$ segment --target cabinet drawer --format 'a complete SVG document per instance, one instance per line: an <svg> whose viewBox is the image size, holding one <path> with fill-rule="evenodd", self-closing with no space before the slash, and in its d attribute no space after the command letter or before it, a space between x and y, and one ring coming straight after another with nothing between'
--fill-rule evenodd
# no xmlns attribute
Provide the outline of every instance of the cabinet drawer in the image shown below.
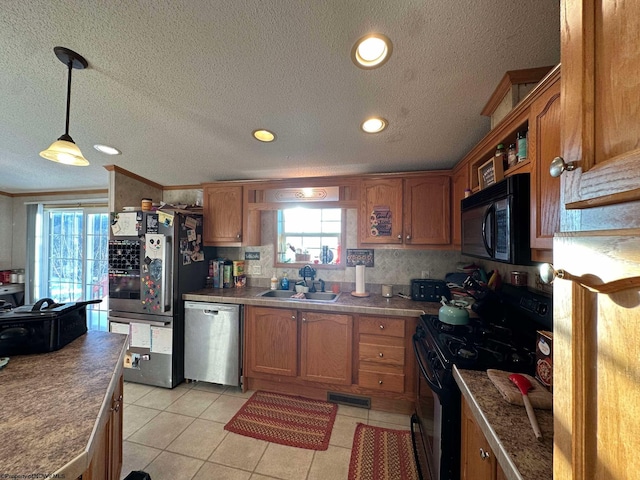
<svg viewBox="0 0 640 480"><path fill-rule="evenodd" d="M359 360L390 365L404 365L405 351L405 347L400 347L376 344L361 343L359 345Z"/></svg>
<svg viewBox="0 0 640 480"><path fill-rule="evenodd" d="M404 375L400 374L383 373L365 370L359 370L359 386L371 389L389 391L399 393L403 393L404 389Z"/></svg>
<svg viewBox="0 0 640 480"><path fill-rule="evenodd" d="M383 317L360 317L359 324L359 332L367 334L381 335L399 337L404 337L405 333L405 322L401 319L391 319Z"/></svg>

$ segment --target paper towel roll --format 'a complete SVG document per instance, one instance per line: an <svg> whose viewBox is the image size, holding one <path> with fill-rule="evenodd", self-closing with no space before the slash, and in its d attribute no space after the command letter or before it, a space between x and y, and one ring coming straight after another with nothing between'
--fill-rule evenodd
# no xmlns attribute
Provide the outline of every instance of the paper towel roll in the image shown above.
<svg viewBox="0 0 640 480"><path fill-rule="evenodd" d="M365 266L363 265L356 265L356 293L365 293Z"/></svg>

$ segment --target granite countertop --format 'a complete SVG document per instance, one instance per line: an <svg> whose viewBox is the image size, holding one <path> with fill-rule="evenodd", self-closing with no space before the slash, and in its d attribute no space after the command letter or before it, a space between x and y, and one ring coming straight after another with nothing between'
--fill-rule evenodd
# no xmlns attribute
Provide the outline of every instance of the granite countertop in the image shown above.
<svg viewBox="0 0 640 480"><path fill-rule="evenodd" d="M484 434L508 480L534 480L551 479L553 475L553 414L551 410L535 409L536 416L543 435L542 442L536 439L524 407L507 403L487 375L486 371L473 371L454 368L454 377L479 426Z"/></svg>
<svg viewBox="0 0 640 480"><path fill-rule="evenodd" d="M5 368L0 371L0 396L3 402L0 418L1 429L3 436L0 446L0 476L5 475L9 478L40 478L57 473L69 479L78 478L87 468L95 446L93 441L97 430L109 414L111 398L121 374L127 336L105 332L89 331L58 351L49 353L13 356Z"/></svg>
<svg viewBox="0 0 640 480"><path fill-rule="evenodd" d="M243 287L245 288L213 289L204 289L182 295L184 300L191 301L211 302L301 309L308 310L398 316L405 316L416 317L424 313L437 315L441 305L437 302L419 302L395 296L391 298L383 297L379 294L372 294L368 297L356 297L347 292L342 292L336 302L316 302L308 300L283 299L259 297L258 295L268 289L255 287Z"/></svg>

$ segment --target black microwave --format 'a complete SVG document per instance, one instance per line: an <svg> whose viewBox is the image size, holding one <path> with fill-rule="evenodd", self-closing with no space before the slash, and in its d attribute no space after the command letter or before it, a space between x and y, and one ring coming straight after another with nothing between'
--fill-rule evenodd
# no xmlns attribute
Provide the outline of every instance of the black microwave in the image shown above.
<svg viewBox="0 0 640 480"><path fill-rule="evenodd" d="M463 199L461 203L461 254L510 264L531 265L530 239L530 175L526 173L514 175L483 189L467 198Z"/></svg>

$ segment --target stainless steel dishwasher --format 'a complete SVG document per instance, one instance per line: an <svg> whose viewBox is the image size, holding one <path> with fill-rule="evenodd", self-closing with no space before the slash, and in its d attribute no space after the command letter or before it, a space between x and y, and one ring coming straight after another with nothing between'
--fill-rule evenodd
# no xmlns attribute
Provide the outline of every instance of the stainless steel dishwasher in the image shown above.
<svg viewBox="0 0 640 480"><path fill-rule="evenodd" d="M240 386L241 346L241 306L237 305L187 301L185 305L185 379L195 380L227 385Z"/></svg>

